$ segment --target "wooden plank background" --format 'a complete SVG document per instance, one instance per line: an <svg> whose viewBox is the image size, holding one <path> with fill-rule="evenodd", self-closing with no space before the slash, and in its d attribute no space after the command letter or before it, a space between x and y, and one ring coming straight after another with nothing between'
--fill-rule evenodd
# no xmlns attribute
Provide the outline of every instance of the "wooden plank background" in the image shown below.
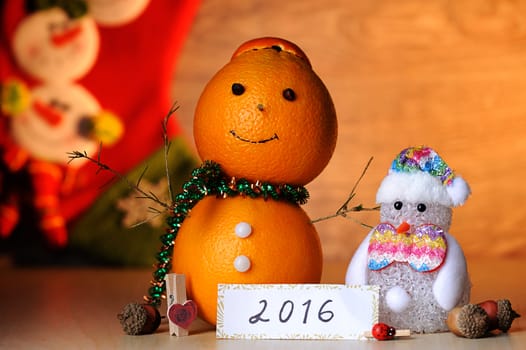
<svg viewBox="0 0 526 350"><path fill-rule="evenodd" d="M351 188L371 155L374 160L359 188L354 204L374 205L375 193L392 160L401 149L413 145L426 144L436 149L446 162L468 181L473 193L463 207L455 208L451 232L461 243L467 256L495 258L526 255L526 235L519 230L526 225L524 203L526 195L526 61L526 1L487 0L449 1L442 0L358 1L336 0L317 1L313 0L295 1L267 0L252 1L204 0L177 67L174 77L173 98L181 104L179 119L191 139L193 112L201 90L214 73L227 62L238 45L251 38L270 35L286 38L298 44L308 55L314 68L331 92L339 118L339 137L335 154L325 171L307 187L312 198L304 208L313 219L333 213L345 201ZM316 224L327 260L348 261L368 230L351 220L336 218ZM372 225L378 223L378 212L353 214L353 219Z"/></svg>

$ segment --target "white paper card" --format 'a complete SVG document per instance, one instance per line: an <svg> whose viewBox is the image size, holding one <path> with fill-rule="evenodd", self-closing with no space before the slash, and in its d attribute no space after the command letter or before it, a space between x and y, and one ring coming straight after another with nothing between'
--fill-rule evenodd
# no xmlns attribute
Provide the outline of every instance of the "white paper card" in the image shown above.
<svg viewBox="0 0 526 350"><path fill-rule="evenodd" d="M366 339L364 333L370 331L373 325L378 322L378 305L379 291L378 286L353 286L333 284L218 284L218 292L216 337L226 339Z"/></svg>

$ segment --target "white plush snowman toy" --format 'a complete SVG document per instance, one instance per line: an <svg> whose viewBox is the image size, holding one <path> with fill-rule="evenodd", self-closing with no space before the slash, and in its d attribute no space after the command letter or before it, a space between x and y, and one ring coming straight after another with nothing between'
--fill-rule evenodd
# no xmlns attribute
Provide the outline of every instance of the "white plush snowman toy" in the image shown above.
<svg viewBox="0 0 526 350"><path fill-rule="evenodd" d="M459 243L449 232L453 207L462 205L470 193L469 185L453 172L436 152L428 147L420 146L405 149L395 158L387 175L382 182L377 193L376 200L381 209L381 223L372 229L356 251L348 267L346 275L346 283L353 285L380 285L380 301L379 320L394 327L408 329L418 333L429 333L447 331L446 320L448 311L454 307L468 303L471 287L465 258Z"/></svg>
<svg viewBox="0 0 526 350"><path fill-rule="evenodd" d="M87 74L96 61L100 45L100 39L96 23L90 16L84 15L74 18L59 6L36 11L25 17L17 27L13 38L12 47L13 53L19 66L32 77L41 82L74 81Z"/></svg>
<svg viewBox="0 0 526 350"><path fill-rule="evenodd" d="M101 144L108 146L117 141L123 132L123 125L115 115L103 110L94 96L76 81L91 70L96 61L99 49L99 34L95 21L86 14L86 7L68 7L74 14L59 6L44 6L22 18L14 30L11 46L13 56L20 69L36 83L29 86L19 79L10 78L2 83L2 112L7 116L8 134L0 143L2 159L13 174L26 169L30 177L33 194L33 205L37 215L38 225L49 245L56 247L64 247L68 240L66 224L60 209L60 196L69 191L81 163L69 165L67 153L73 150L82 150L93 156ZM0 203L0 237L8 237L21 218L18 210L20 201L15 194Z"/></svg>

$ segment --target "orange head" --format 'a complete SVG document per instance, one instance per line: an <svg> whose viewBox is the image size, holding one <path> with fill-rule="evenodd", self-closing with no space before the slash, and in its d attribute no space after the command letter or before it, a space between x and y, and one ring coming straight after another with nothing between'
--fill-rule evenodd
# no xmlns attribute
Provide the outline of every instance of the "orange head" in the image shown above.
<svg viewBox="0 0 526 350"><path fill-rule="evenodd" d="M298 185L305 185L315 178L326 166L335 148L337 135L337 123L335 109L329 93L324 84L312 69L309 60L301 49L291 42L277 38L260 38L246 42L237 49L229 62L207 84L197 104L194 122L194 136L198 152L203 160L211 160L219 163L227 175L246 179Z"/></svg>

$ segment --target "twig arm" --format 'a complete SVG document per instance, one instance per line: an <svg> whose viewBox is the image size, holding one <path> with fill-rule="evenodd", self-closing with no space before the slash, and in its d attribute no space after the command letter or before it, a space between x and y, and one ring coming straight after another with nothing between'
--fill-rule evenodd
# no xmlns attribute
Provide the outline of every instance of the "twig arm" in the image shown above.
<svg viewBox="0 0 526 350"><path fill-rule="evenodd" d="M91 157L85 152L76 151L68 152L69 159L68 163L73 161L73 160L82 158L94 163L98 166L97 172L104 171L108 171L118 178L126 183L128 187L134 190L143 196L143 197L151 200L167 209L171 208L169 204L162 201L156 196L141 189L139 185L140 185L140 180L135 184L130 181L130 180L120 173L101 161L101 151L99 147L99 151L96 158Z"/></svg>

